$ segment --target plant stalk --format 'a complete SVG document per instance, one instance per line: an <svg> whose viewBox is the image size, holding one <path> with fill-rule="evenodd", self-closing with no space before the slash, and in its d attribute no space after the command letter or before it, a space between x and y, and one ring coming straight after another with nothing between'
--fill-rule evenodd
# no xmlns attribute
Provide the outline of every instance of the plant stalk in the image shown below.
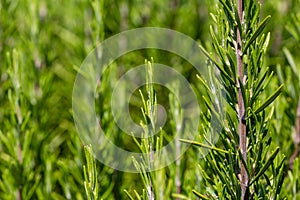
<svg viewBox="0 0 300 200"><path fill-rule="evenodd" d="M239 122L238 126L239 136L239 148L241 151L242 156L246 164L247 158L247 139L246 135L245 108L244 98L243 100L241 85L239 84L244 84L243 60L242 59L242 42L240 30L237 28L236 54L238 73L238 78L237 82L238 90L238 118ZM241 187L242 199L246 199L246 193L248 185L248 177L246 169L246 167L241 160L240 163L241 168L240 173L240 181ZM238 14L240 22L242 23L243 19L243 0L237 0Z"/></svg>
<svg viewBox="0 0 300 200"><path fill-rule="evenodd" d="M180 141L176 140L176 144L175 142L176 148L176 174L175 181L176 189L176 193L179 194L181 193L181 188L180 171L180 163L181 165L180 158L180 154L181 146ZM181 125L177 125L177 133L180 133L181 129ZM178 198L175 200L179 200L179 198Z"/></svg>
<svg viewBox="0 0 300 200"><path fill-rule="evenodd" d="M293 155L291 157L289 162L290 168L291 169L293 168L293 164L294 160L298 157L300 149L299 150L300 146L300 98L299 96L298 104L297 108L296 115L295 130L293 139L294 141L295 149Z"/></svg>
<svg viewBox="0 0 300 200"><path fill-rule="evenodd" d="M297 110L297 116L296 121L297 119L296 124L296 133L298 140L298 146L299 148L300 138L300 96L299 98Z"/></svg>

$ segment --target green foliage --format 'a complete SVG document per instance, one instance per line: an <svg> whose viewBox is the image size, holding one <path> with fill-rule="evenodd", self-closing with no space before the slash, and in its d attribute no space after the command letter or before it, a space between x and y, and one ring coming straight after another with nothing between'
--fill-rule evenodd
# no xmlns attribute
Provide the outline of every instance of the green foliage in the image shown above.
<svg viewBox="0 0 300 200"><path fill-rule="evenodd" d="M300 162L299 158L300 132L298 127L300 104L300 58L300 0L261 1L262 5L253 0L244 1L244 21L240 20L236 3L232 0L202 1L155 0L151 1L129 0L114 1L98 0L75 1L25 0L1 0L0 5L0 193L0 199L159 199L241 199L242 193L240 181L241 166L245 165L248 178L247 192L248 199L300 199ZM129 53L116 60L103 75L96 91L95 110L105 132L118 146L127 150L146 153L144 157L128 160L141 172L136 174L117 171L98 162L92 153L98 149L82 143L75 129L72 113L72 90L76 73L83 60L96 45L109 37L122 31L144 26L156 26L169 28L185 33L200 43L206 57L211 78L198 76L186 61L170 53L152 49ZM173 150L179 159L167 167L151 172L151 168L164 162L158 150L171 141L176 134L182 135L189 134L183 126L183 113L175 94L151 83L153 62L147 62L147 85L135 91L130 100L131 117L142 124L144 136L152 136L145 139L137 139L123 133L114 121L110 108L111 92L119 78L133 66L139 65L151 57L157 62L173 67L186 77L197 95L201 109L199 129L195 139L181 139L174 142ZM244 160L239 144L240 135L238 129L240 124L238 112L239 90L242 96L246 113L242 122L247 126L247 159ZM240 77L236 58L237 30L242 34L242 60L244 77ZM168 116L165 127L158 128L153 125L160 116L158 104L165 106ZM186 144L193 146L184 155L180 155L181 147ZM177 93L180 86L175 82L171 87ZM216 96L219 91L222 96Z"/></svg>
<svg viewBox="0 0 300 200"><path fill-rule="evenodd" d="M85 180L84 183L85 190L87 197L87 199L91 199L96 200L98 199L98 189L99 189L97 173L96 164L95 165L94 154L91 145L84 147L86 161L86 165L83 166L84 180Z"/></svg>
<svg viewBox="0 0 300 200"><path fill-rule="evenodd" d="M270 122L273 118L274 108L272 104L282 91L283 85L276 89L274 84L271 85L272 94L267 95L263 94L268 90L273 73L270 68L266 67L263 63L270 37L270 34L264 34L263 30L270 19L270 15L260 22L259 18L260 14L260 5L251 0L243 3L243 14L242 21L238 14L238 6L235 1L220 1L221 6L216 9L216 14L211 14L216 26L211 28L212 46L218 58L202 49L209 59L209 65L218 69L220 74L219 80L219 84L223 86L227 98L226 120L220 122L223 128L220 134L220 142L228 153L220 151L212 151L204 159L206 162L200 166L203 178L205 177L203 195L195 191L194 193L201 198L216 199L271 199L280 198L280 193L285 175L284 162L284 158L278 158L279 148L272 150L272 138L269 130ZM246 149L246 154L243 154L241 138L243 133L239 127L245 124L247 140L245 141ZM220 111L217 107L212 106L208 108L217 116ZM241 117L240 112L241 106L245 111ZM238 50L241 44L241 54ZM239 56L242 62L240 64L238 58ZM239 36L242 40L239 44ZM244 165L245 171L241 171ZM242 99L238 98L241 93ZM210 95L210 100L214 97ZM247 178L243 181L243 176ZM191 142L196 145L199 143ZM238 57L236 61L234 57Z"/></svg>

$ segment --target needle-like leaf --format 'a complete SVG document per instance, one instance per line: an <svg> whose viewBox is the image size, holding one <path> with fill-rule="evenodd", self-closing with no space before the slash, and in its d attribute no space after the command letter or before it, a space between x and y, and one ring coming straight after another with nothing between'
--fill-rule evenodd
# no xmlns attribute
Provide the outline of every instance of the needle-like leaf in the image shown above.
<svg viewBox="0 0 300 200"><path fill-rule="evenodd" d="M281 85L266 101L253 112L256 114L257 114L262 111L276 99L280 94L284 86L285 85Z"/></svg>
<svg viewBox="0 0 300 200"><path fill-rule="evenodd" d="M262 32L269 21L270 21L271 17L272 16L267 16L259 25L255 32L253 34L247 42L243 50L243 54L245 54L250 45L253 43Z"/></svg>

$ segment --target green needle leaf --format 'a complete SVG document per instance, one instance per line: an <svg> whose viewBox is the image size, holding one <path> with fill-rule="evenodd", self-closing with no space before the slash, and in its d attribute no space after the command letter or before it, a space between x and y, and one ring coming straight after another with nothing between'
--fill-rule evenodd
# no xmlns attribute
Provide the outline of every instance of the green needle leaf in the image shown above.
<svg viewBox="0 0 300 200"><path fill-rule="evenodd" d="M293 57L290 52L287 48L283 48L283 51L292 69L294 73L297 77L299 80L300 78L300 70L299 73L298 73L297 67L293 58Z"/></svg>
<svg viewBox="0 0 300 200"><path fill-rule="evenodd" d="M257 38L262 32L269 21L270 21L271 17L272 16L267 16L259 25L255 32L253 34L248 41L245 46L244 51L243 49L243 54L245 54L245 53L249 47Z"/></svg>
<svg viewBox="0 0 300 200"><path fill-rule="evenodd" d="M192 191L195 195L201 199L208 200L209 200L209 198L201 194L195 190L192 190Z"/></svg>
<svg viewBox="0 0 300 200"><path fill-rule="evenodd" d="M188 200L189 198L184 195L175 193L173 193L172 196L173 198L182 199Z"/></svg>
<svg viewBox="0 0 300 200"><path fill-rule="evenodd" d="M253 112L256 114L257 114L262 111L277 98L281 92L284 86L283 84L267 99L267 100L258 108Z"/></svg>
<svg viewBox="0 0 300 200"><path fill-rule="evenodd" d="M220 65L205 49L200 44L199 46L200 48L203 53L213 62L220 71L226 78L228 80L229 80L232 85L236 84L235 83L235 82Z"/></svg>
<svg viewBox="0 0 300 200"><path fill-rule="evenodd" d="M253 184L268 168L273 162L273 161L278 153L279 151L279 147L277 147L276 150L275 150L267 161L265 165L262 168L252 180L249 185L249 186Z"/></svg>
<svg viewBox="0 0 300 200"><path fill-rule="evenodd" d="M209 149L218 151L223 153L227 153L229 152L216 147L210 146L206 144L200 143L195 141L183 139L179 139L179 141L186 143L187 143L197 146Z"/></svg>
<svg viewBox="0 0 300 200"><path fill-rule="evenodd" d="M235 18L233 14L232 10L230 10L230 9L224 0L220 0L220 3L223 5L225 12L226 15L229 23L232 25L236 24L235 23L235 19L234 21Z"/></svg>
<svg viewBox="0 0 300 200"><path fill-rule="evenodd" d="M134 200L134 199L127 190L124 189L123 191L125 192L127 196L130 200Z"/></svg>

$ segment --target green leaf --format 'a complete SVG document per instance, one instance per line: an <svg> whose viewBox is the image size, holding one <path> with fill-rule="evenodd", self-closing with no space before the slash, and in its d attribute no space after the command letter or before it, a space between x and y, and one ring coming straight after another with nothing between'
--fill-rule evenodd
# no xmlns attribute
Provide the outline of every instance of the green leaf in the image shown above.
<svg viewBox="0 0 300 200"><path fill-rule="evenodd" d="M231 25L234 25L235 24L235 20L234 20L235 18L232 11L224 1L225 0L220 0L220 3L223 5L225 13L227 17L228 21ZM235 27L230 27L233 28Z"/></svg>
<svg viewBox="0 0 300 200"><path fill-rule="evenodd" d="M217 24L218 23L216 17L213 13L210 13L210 15L212 19L214 22L215 23Z"/></svg>
<svg viewBox="0 0 300 200"><path fill-rule="evenodd" d="M283 84L267 99L260 107L259 107L253 112L256 114L257 114L262 111L277 98L280 94L284 86Z"/></svg>
<svg viewBox="0 0 300 200"><path fill-rule="evenodd" d="M251 20L251 25L249 26L254 27L255 26L255 22L256 24L259 18L260 10L261 9L257 8L254 15L253 14L253 18Z"/></svg>
<svg viewBox="0 0 300 200"><path fill-rule="evenodd" d="M276 190L274 194L274 200L278 199L277 198L277 195L280 194L280 191L282 187L283 181L284 183L285 171L286 173L284 164L285 158L286 157L284 157L278 167L279 168L279 172L278 175L276 174L278 178L278 180L275 186Z"/></svg>
<svg viewBox="0 0 300 200"><path fill-rule="evenodd" d="M235 18L237 25L238 28L241 35L243 34L241 22L239 17L237 7L234 7Z"/></svg>
<svg viewBox="0 0 300 200"><path fill-rule="evenodd" d="M249 185L249 186L253 184L268 168L273 162L279 151L279 147L278 146L269 158L265 164L257 174L251 181Z"/></svg>
<svg viewBox="0 0 300 200"><path fill-rule="evenodd" d="M224 51L224 48L220 45L218 40L214 33L212 26L210 26L210 33L213 40L213 44L212 42L214 48L216 51L218 55L220 60L222 61L223 65L223 66L227 66L226 59Z"/></svg>
<svg viewBox="0 0 300 200"><path fill-rule="evenodd" d="M196 76L197 78L201 83L201 85L203 85L206 89L206 91L210 94L208 95L212 95L211 89L209 87L207 83L201 76L197 74Z"/></svg>
<svg viewBox="0 0 300 200"><path fill-rule="evenodd" d="M270 32L268 32L266 38L265 37L264 42L262 48L261 47L261 52L265 53L269 44L270 38ZM263 62L263 59L261 59L261 62Z"/></svg>
<svg viewBox="0 0 300 200"><path fill-rule="evenodd" d="M86 161L86 165L83 166L84 176L84 184L86 195L89 199L93 198L91 199L97 200L98 198L98 178L94 156L93 150L91 145L86 145L85 147L84 145L84 150Z"/></svg>
<svg viewBox="0 0 300 200"><path fill-rule="evenodd" d="M231 56L229 51L226 51L226 55L230 64L231 71L234 77L233 77L235 81L236 79L236 68L233 60Z"/></svg>
<svg viewBox="0 0 300 200"><path fill-rule="evenodd" d="M288 49L284 47L283 50L284 53L291 67L291 68L296 76L297 76L298 79L300 79L300 70L298 73L297 67L293 58L293 57Z"/></svg>
<svg viewBox="0 0 300 200"><path fill-rule="evenodd" d="M142 199L136 190L134 190L134 192L138 200L141 200Z"/></svg>
<svg viewBox="0 0 300 200"><path fill-rule="evenodd" d="M256 86L253 89L253 95L250 101L250 107L254 101L259 94L264 88L268 84L268 80L267 83L263 84L265 79L266 78L269 71L269 66L265 71L261 77L258 81ZM269 74L269 79L271 79L273 75L273 72L271 72L270 76Z"/></svg>
<svg viewBox="0 0 300 200"><path fill-rule="evenodd" d="M230 80L230 82L233 86L235 83L235 82L228 74L212 56L200 45L199 46L199 47L204 54L213 62L220 71L222 75L224 75L229 82Z"/></svg>
<svg viewBox="0 0 300 200"><path fill-rule="evenodd" d="M180 199L189 200L189 198L184 195L175 193L173 193L172 196L173 198Z"/></svg>
<svg viewBox="0 0 300 200"><path fill-rule="evenodd" d="M179 139L179 141L190 144L201 147L213 150L224 153L228 153L228 151L223 150L213 146L208 146L210 145L205 144L190 140L183 139Z"/></svg>
<svg viewBox="0 0 300 200"><path fill-rule="evenodd" d="M245 53L249 47L257 38L262 32L269 21L270 21L271 17L272 16L267 16L259 25L255 32L253 34L250 38L246 44L244 49L243 50L243 54L245 54Z"/></svg>
<svg viewBox="0 0 300 200"><path fill-rule="evenodd" d="M257 141L259 142L257 143L258 149L256 149L257 153L257 156L255 161L254 170L257 171L255 170L260 169L261 163L262 160L260 159L262 158L263 144L261 141Z"/></svg>
<svg viewBox="0 0 300 200"><path fill-rule="evenodd" d="M201 175L204 181L208 182L211 186L212 185L214 184L212 177L211 177L208 175L206 170L202 168L203 167L199 164L198 163L198 167Z"/></svg>
<svg viewBox="0 0 300 200"><path fill-rule="evenodd" d="M129 193L126 189L122 190L124 191L130 200L134 200L134 199Z"/></svg>
<svg viewBox="0 0 300 200"><path fill-rule="evenodd" d="M209 200L209 198L201 194L195 190L192 190L192 191L195 195L201 199L208 200Z"/></svg>

